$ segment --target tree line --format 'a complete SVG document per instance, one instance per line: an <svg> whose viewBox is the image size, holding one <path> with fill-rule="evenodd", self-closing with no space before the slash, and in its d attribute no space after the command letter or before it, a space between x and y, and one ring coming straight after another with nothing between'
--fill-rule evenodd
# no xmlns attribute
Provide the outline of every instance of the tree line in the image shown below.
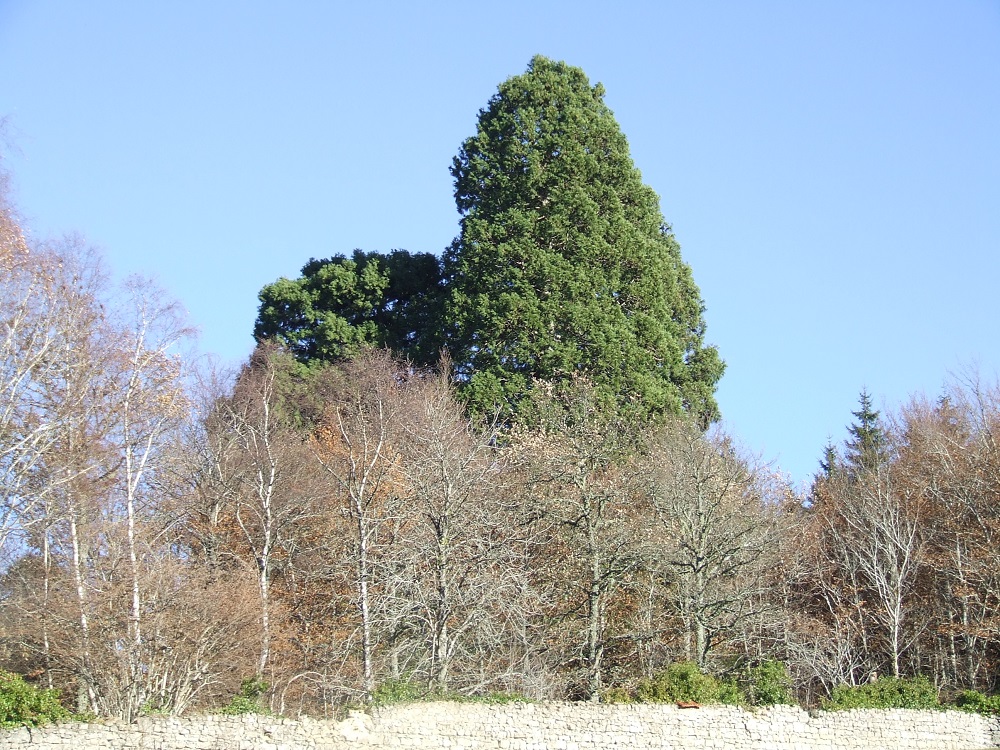
<svg viewBox="0 0 1000 750"><path fill-rule="evenodd" d="M67 329L64 307L31 310L59 318L30 328L54 335L33 342L60 350L57 371L32 370L31 394L7 388L1 642L4 666L63 689L79 710L130 718L151 710L174 712L223 705L248 677L268 685L267 699L274 711L328 714L344 703L364 702L385 685L408 684L430 694L512 692L539 698L592 698L651 679L678 661L718 676L776 659L786 663L803 702L814 702L842 684L862 684L873 674L929 676L942 691L995 688L998 635L997 452L993 437L1000 411L1000 391L966 384L933 405L917 398L885 424L864 401L846 445L830 450L809 495L803 498L720 430L705 432L688 417L653 424L606 409L586 379L536 389L530 428L470 417L458 397L448 361L425 371L378 349L304 373L286 350L262 345L233 382L202 376L196 390L184 383L182 370L157 355L167 326L125 338L122 328L102 331L97 310L75 316L82 329Z"/></svg>
<svg viewBox="0 0 1000 750"><path fill-rule="evenodd" d="M843 444L826 446L813 486L801 493L716 425L714 390L723 362L704 342L703 304L650 189L642 185L602 93L578 69L535 57L527 73L503 83L452 166L463 230L443 258L398 252L309 261L298 280L281 279L262 290L254 354L233 374L208 367L185 350L192 333L167 295L139 278L116 284L78 238L32 244L5 192L0 194L0 633L0 666L61 693L76 711L132 719L142 714L218 707L242 692L259 692L275 712L327 714L400 686L434 695L512 693L537 698L597 699L642 691L678 663L720 677L783 662L800 700L809 704L880 675L928 677L941 692L998 690L1000 568L999 388L970 376L932 402L918 396L884 419L864 391Z"/></svg>

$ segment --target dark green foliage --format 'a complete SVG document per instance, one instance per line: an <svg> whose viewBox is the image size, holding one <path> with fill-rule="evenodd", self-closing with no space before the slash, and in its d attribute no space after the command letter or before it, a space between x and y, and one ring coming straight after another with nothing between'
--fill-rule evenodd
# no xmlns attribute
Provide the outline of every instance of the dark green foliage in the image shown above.
<svg viewBox="0 0 1000 750"><path fill-rule="evenodd" d="M418 364L430 364L438 358L440 342L441 269L439 260L432 254L398 250L386 255L356 250L350 259L340 256L322 260L311 259L302 269L302 276L297 280L281 279L264 287L259 294L260 304L254 334L256 340L276 339L286 346L301 363L332 362L355 356L363 347L388 348Z"/></svg>
<svg viewBox="0 0 1000 750"><path fill-rule="evenodd" d="M748 668L736 679L741 688L747 703L754 706L789 705L797 703L792 694L792 682L784 663L776 660L767 660Z"/></svg>
<svg viewBox="0 0 1000 750"><path fill-rule="evenodd" d="M658 703L692 701L702 704L720 703L734 705L768 706L782 704L796 704L792 694L792 684L786 668L782 662L769 660L743 670L733 679L720 679L702 672L694 662L674 663L651 679L640 680L633 692L619 685L602 693L602 701L608 703Z"/></svg>
<svg viewBox="0 0 1000 750"><path fill-rule="evenodd" d="M20 675L0 670L0 727L9 728L24 726L32 727L64 719L70 718L70 714L59 702L58 691L51 689L40 689L25 682Z"/></svg>
<svg viewBox="0 0 1000 750"><path fill-rule="evenodd" d="M955 702L956 707L961 710L973 713L977 713L988 716L996 715L1000 715L1000 695L985 695L979 691L971 690L967 690L958 695Z"/></svg>
<svg viewBox="0 0 1000 750"><path fill-rule="evenodd" d="M889 445L888 437L882 425L879 412L873 408L871 397L864 388L859 397L860 409L852 413L856 420L848 429L850 436L845 445L845 459L851 472L857 475L864 471L875 471L888 460Z"/></svg>
<svg viewBox="0 0 1000 750"><path fill-rule="evenodd" d="M714 391L725 367L714 347L704 345L703 307L699 291L660 210L658 197L642 180L630 157L627 142L605 101L602 86L591 86L582 70L536 56L525 74L507 80L480 115L477 134L465 141L452 167L462 230L442 261L429 254L355 252L352 256L309 261L298 280L280 279L262 289L254 334L258 341L276 338L304 363L337 361L354 355L365 347L388 348L417 365L435 365L442 345L449 348L458 380L472 412L516 414L537 381L557 382L581 375L589 377L611 405L654 416L689 412L704 426L719 417Z"/></svg>
<svg viewBox="0 0 1000 750"><path fill-rule="evenodd" d="M828 479L833 477L841 468L841 461L836 446L829 439L824 449L823 457L820 462L821 476Z"/></svg>
<svg viewBox="0 0 1000 750"><path fill-rule="evenodd" d="M268 683L255 678L247 678L242 681L240 692L231 699L230 703L221 709L220 713L227 715L236 715L258 713L269 713L262 705L262 697L270 687Z"/></svg>
<svg viewBox="0 0 1000 750"><path fill-rule="evenodd" d="M861 708L887 709L892 708L931 709L940 707L936 689L930 681L924 677L902 678L882 677L873 683L856 686L841 685L834 688L831 698L823 702L823 709L828 710L845 710Z"/></svg>
<svg viewBox="0 0 1000 750"><path fill-rule="evenodd" d="M706 424L719 416L713 392L724 367L714 347L705 347L701 296L659 209L658 197L642 180L630 157L627 142L604 99L603 86L592 86L582 70L537 56L525 74L508 79L481 112L476 135L466 140L452 166L457 206L463 217L461 233L446 255L448 345L472 409L486 412L498 403L515 413L535 380L557 381L584 374L621 406L635 406L650 414L677 414L685 410Z"/></svg>
<svg viewBox="0 0 1000 750"><path fill-rule="evenodd" d="M711 675L702 673L694 662L681 662L672 664L653 678L640 681L634 693L636 699L641 702L654 703L689 701L700 703L721 703L738 705L744 702L744 698L736 684L728 681L720 681Z"/></svg>

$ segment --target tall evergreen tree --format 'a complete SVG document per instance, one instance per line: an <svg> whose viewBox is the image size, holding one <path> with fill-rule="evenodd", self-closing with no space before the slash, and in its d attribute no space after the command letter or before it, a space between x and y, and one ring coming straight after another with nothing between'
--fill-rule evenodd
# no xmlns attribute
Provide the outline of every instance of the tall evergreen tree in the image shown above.
<svg viewBox="0 0 1000 750"><path fill-rule="evenodd" d="M832 439L828 439L826 446L824 448L823 457L820 461L820 477L829 479L837 473L841 465L841 460L837 448L832 441Z"/></svg>
<svg viewBox="0 0 1000 750"><path fill-rule="evenodd" d="M652 415L691 412L705 425L719 417L713 391L725 367L714 347L705 345L702 299L670 228L663 220L657 195L643 181L630 156L627 142L605 100L602 85L591 86L583 70L536 55L525 74L509 78L480 113L477 132L464 143L452 167L462 232L445 255L447 339L465 394L474 410L500 403L515 412L535 380L560 381L582 373L591 379L606 402Z"/></svg>
<svg viewBox="0 0 1000 750"><path fill-rule="evenodd" d="M880 412L874 409L870 395L865 387L859 397L859 410L852 412L855 422L847 428L850 436L845 445L845 460L850 471L856 475L864 471L874 471L888 460L889 441L880 419Z"/></svg>

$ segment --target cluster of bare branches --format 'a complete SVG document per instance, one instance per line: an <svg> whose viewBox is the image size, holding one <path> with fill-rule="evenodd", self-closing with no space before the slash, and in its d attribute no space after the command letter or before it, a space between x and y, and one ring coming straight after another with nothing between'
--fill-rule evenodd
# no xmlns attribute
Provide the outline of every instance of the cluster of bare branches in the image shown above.
<svg viewBox="0 0 1000 750"><path fill-rule="evenodd" d="M165 704L183 711L214 680L212 653L235 647L240 638L238 616L230 624L221 615L226 597L214 596L207 608L219 608L215 617L190 619L207 607L199 599L178 544L184 533L180 500L185 492L181 433L191 414L179 347L190 334L176 308L150 283L134 278L115 288L108 282L97 257L73 237L45 246L28 246L11 211L4 209L2 253L4 280L0 300L3 373L0 394L0 490L3 506L0 539L4 578L4 637L10 665L43 669L46 683L72 689L78 709L132 718L148 705ZM199 583L212 591L218 582L206 578Z"/></svg>
<svg viewBox="0 0 1000 750"><path fill-rule="evenodd" d="M964 689L997 690L1000 635L998 587L1000 514L996 431L1000 423L1000 389L984 386L975 376L955 381L935 404L918 397L877 426L879 450L866 453L849 444L844 456L834 452L813 487L809 505L799 512L802 538L795 552L788 555L793 627L786 634L787 659L798 667L801 680L823 693L836 684L857 684L880 674L897 677L928 676L945 692Z"/></svg>

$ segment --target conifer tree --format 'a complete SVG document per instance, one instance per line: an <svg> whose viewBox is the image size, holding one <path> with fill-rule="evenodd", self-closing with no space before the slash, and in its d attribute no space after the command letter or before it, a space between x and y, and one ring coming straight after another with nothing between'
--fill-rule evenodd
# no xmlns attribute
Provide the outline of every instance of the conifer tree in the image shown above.
<svg viewBox="0 0 1000 750"><path fill-rule="evenodd" d="M514 413L536 380L561 382L579 374L589 377L608 406L632 408L649 415L691 413L704 425L719 417L713 391L725 367L715 348L704 344L703 306L699 291L660 210L658 196L644 183L629 154L628 144L604 98L604 87L590 84L583 70L536 55L525 74L508 79L480 113L476 134L465 141L452 167L462 232L445 255L447 339L464 392L474 410L499 404Z"/></svg>
<svg viewBox="0 0 1000 750"><path fill-rule="evenodd" d="M833 444L832 439L828 439L827 443L824 448L823 457L820 461L820 468L821 472L819 478L830 479L837 473L841 466L841 460L836 446Z"/></svg>
<svg viewBox="0 0 1000 750"><path fill-rule="evenodd" d="M850 471L855 474L865 471L874 471L888 459L888 438L880 420L880 412L874 409L870 395L865 387L859 397L859 410L852 412L856 421L848 427L850 437L845 444L845 461Z"/></svg>
<svg viewBox="0 0 1000 750"><path fill-rule="evenodd" d="M253 335L259 343L274 338L286 346L303 364L344 361L367 348L387 348L419 365L430 365L437 361L440 351L441 268L439 259L431 254L396 250L388 254L355 250L350 258L340 255L321 260L311 259L303 266L301 277L293 280L282 278L264 287L258 295L260 304Z"/></svg>

